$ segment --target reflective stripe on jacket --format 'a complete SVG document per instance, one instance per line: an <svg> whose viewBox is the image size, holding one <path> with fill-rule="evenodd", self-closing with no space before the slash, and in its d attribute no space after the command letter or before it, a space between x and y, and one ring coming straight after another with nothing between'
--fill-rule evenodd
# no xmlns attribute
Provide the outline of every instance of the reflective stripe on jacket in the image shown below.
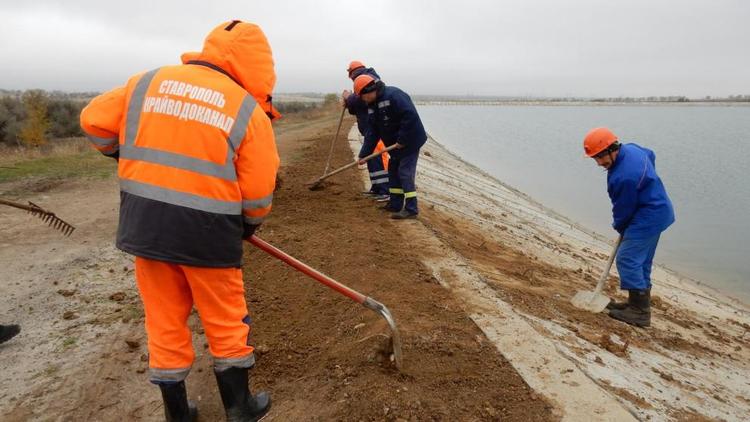
<svg viewBox="0 0 750 422"><path fill-rule="evenodd" d="M119 151L118 174L120 178L121 200L117 247L138 256L180 264L210 267L232 267L241 265L242 239L248 225L259 225L270 211L279 161L270 120L261 106L256 108L256 101L264 96L250 94L253 90L239 84L249 78L233 75L213 64L204 46L204 58L209 65L189 64L162 67L131 78L125 87L112 90L94 99L81 113L82 128L96 148L107 156ZM257 27L237 24L239 42ZM232 42L225 34L219 34L222 42ZM229 68L243 68L240 63ZM257 35L252 41L258 43Z"/></svg>

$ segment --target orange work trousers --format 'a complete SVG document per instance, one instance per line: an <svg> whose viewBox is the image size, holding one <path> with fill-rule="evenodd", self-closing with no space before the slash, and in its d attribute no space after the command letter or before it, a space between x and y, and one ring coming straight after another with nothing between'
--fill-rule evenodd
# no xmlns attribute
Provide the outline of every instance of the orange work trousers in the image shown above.
<svg viewBox="0 0 750 422"><path fill-rule="evenodd" d="M190 329L186 323L194 304L200 317L214 362L215 370L220 371L232 367L251 367L254 363L253 347L248 344L250 321L246 304L241 268L210 268L173 264L144 258L136 257L135 264L136 279L145 311L145 323L148 340L150 381L156 384L179 382L187 377L195 357Z"/></svg>

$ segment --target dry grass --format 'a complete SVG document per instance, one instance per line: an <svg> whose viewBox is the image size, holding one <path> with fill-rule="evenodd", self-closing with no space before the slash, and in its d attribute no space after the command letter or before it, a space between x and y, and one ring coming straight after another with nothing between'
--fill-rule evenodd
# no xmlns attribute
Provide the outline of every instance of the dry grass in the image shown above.
<svg viewBox="0 0 750 422"><path fill-rule="evenodd" d="M91 149L90 143L84 138L67 138L50 141L47 145L37 148L10 146L0 144L0 167L13 167L13 165L20 162L43 158L53 156L68 156L82 153Z"/></svg>
<svg viewBox="0 0 750 422"><path fill-rule="evenodd" d="M64 179L78 177L105 178L114 174L114 161L104 157L90 146L89 142L82 138L56 140L43 147L38 148L0 147L0 183L31 179Z"/></svg>

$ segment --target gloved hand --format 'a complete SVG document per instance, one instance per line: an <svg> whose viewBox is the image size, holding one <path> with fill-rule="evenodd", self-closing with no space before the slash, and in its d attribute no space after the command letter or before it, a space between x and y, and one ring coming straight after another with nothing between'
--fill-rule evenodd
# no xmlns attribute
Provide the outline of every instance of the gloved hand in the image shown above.
<svg viewBox="0 0 750 422"><path fill-rule="evenodd" d="M251 237L260 226L260 224L254 225L245 223L243 229L243 239L247 240Z"/></svg>
<svg viewBox="0 0 750 422"><path fill-rule="evenodd" d="M111 154L103 154L107 157L115 159L118 163L119 161L119 150L118 150Z"/></svg>
<svg viewBox="0 0 750 422"><path fill-rule="evenodd" d="M342 101L345 107L347 101L348 101L350 95L352 95L352 92L348 90L344 90L342 93L342 97L341 95L343 101Z"/></svg>

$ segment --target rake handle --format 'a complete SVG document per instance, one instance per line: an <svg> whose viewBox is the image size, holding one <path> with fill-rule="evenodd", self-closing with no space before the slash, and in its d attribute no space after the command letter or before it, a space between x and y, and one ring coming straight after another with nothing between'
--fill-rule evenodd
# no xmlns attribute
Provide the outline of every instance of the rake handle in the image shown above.
<svg viewBox="0 0 750 422"><path fill-rule="evenodd" d="M595 295L593 296L600 294L602 291L607 278L608 278L610 271L612 265L622 240L622 235L620 234L615 242L614 246L607 263L597 283L595 290L594 289Z"/></svg>
<svg viewBox="0 0 750 422"><path fill-rule="evenodd" d="M381 151L375 152L369 155L337 169L329 173L322 176L310 184L316 184L332 176L341 172L357 165L361 161L368 161L374 158L381 156L383 153L388 152L396 148L398 144L394 144Z"/></svg>
<svg viewBox="0 0 750 422"><path fill-rule="evenodd" d="M346 109L346 107L342 107L342 109L335 136L332 139L326 164L323 174L327 173L330 167L330 164L333 153L335 142L338 139L343 120Z"/></svg>
<svg viewBox="0 0 750 422"><path fill-rule="evenodd" d="M14 202L1 199L0 200L0 204L9 206L24 210L31 212L44 212L44 210L38 207L34 207Z"/></svg>

